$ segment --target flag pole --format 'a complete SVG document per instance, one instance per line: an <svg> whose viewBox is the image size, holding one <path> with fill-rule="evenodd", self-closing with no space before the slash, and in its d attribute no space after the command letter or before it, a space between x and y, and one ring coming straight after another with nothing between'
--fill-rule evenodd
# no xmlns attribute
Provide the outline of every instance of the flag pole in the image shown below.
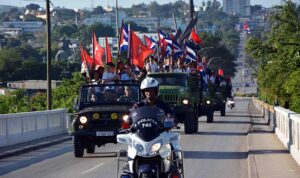
<svg viewBox="0 0 300 178"><path fill-rule="evenodd" d="M131 57L132 59L131 54L131 41L132 43L131 37L131 33L130 24L128 24L128 46L127 59L129 64L131 65L132 64L132 60Z"/></svg>
<svg viewBox="0 0 300 178"><path fill-rule="evenodd" d="M95 37L96 38L95 30L93 28L92 41L92 47L93 61L91 68L92 71L90 72L93 72L95 61L95 46L94 48L95 44L95 41L93 40L97 40L93 38Z"/></svg>
<svg viewBox="0 0 300 178"><path fill-rule="evenodd" d="M117 74L118 68L118 63L120 60L120 50L121 52L120 47L121 37L123 33L123 27L124 23L122 18L122 23L120 28L120 32L118 38L118 49L117 60L115 64L116 72Z"/></svg>

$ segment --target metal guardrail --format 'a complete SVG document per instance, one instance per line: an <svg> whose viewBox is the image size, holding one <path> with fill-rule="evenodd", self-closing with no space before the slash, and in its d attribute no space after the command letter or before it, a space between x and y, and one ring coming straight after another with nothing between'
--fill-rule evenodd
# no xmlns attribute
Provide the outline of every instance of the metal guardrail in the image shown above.
<svg viewBox="0 0 300 178"><path fill-rule="evenodd" d="M59 109L57 110L45 111L31 112L11 114L0 114L0 147L8 146L26 142L63 133L67 133L68 124L69 116L66 109Z"/></svg>
<svg viewBox="0 0 300 178"><path fill-rule="evenodd" d="M275 133L279 139L290 152L290 153L295 160L300 166L300 114L294 112L284 108L280 107L275 107L268 104L255 98L253 98L253 102L257 109L259 109L269 123Z"/></svg>

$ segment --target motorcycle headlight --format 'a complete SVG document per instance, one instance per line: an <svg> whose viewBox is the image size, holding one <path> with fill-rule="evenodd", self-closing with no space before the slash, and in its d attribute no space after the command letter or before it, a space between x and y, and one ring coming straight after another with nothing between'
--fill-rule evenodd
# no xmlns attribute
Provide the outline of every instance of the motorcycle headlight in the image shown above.
<svg viewBox="0 0 300 178"><path fill-rule="evenodd" d="M134 141L133 146L137 152L138 155L143 155L147 154L145 153L145 149L144 149L143 145L139 144L141 143L135 142Z"/></svg>
<svg viewBox="0 0 300 178"><path fill-rule="evenodd" d="M188 99L184 99L182 102L184 103L182 104L188 104L189 102L189 100Z"/></svg>
<svg viewBox="0 0 300 178"><path fill-rule="evenodd" d="M87 122L87 117L85 116L81 116L79 119L82 124L88 123Z"/></svg>
<svg viewBox="0 0 300 178"><path fill-rule="evenodd" d="M162 141L160 141L152 145L150 153L150 155L155 154L157 153L162 146Z"/></svg>
<svg viewBox="0 0 300 178"><path fill-rule="evenodd" d="M209 104L211 103L210 100L207 100L206 103Z"/></svg>

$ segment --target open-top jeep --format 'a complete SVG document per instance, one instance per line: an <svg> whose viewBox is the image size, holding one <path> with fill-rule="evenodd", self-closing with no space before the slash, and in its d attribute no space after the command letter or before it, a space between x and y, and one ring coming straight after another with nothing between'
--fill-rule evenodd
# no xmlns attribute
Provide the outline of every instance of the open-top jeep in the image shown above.
<svg viewBox="0 0 300 178"><path fill-rule="evenodd" d="M190 134L198 132L198 105L200 100L199 97L198 79L195 77L187 73L175 72L170 73L152 73L147 75L156 79L159 83L159 97L165 102L169 104L174 111L179 122L184 124L185 133Z"/></svg>
<svg viewBox="0 0 300 178"><path fill-rule="evenodd" d="M88 85L83 85L80 90L79 96L75 105L76 112L73 116L73 133L74 153L75 157L82 157L84 153L84 149L86 149L88 153L95 153L95 146L99 147L108 143L117 143L116 138L117 135L122 128L126 128L127 126L123 120L123 117L129 114L129 110L135 102L140 101L140 91L139 84L134 82L122 82L124 83L112 84Z"/></svg>

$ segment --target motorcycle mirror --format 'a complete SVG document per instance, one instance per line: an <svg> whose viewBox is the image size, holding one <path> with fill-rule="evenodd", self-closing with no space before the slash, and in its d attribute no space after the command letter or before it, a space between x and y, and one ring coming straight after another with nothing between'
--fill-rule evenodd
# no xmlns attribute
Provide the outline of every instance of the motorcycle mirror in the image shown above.
<svg viewBox="0 0 300 178"><path fill-rule="evenodd" d="M118 155L119 153L119 157L127 157L127 150L119 150Z"/></svg>

